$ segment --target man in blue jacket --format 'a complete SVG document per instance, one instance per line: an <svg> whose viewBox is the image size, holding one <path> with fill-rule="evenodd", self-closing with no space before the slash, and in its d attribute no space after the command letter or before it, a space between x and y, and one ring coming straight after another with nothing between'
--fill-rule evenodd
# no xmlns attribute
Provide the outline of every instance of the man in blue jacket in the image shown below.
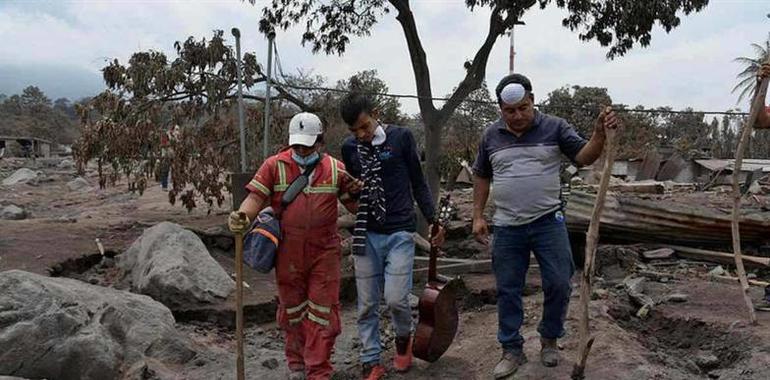
<svg viewBox="0 0 770 380"><path fill-rule="evenodd" d="M427 222L435 222L434 202L422 171L414 136L410 130L399 126L380 124L373 100L367 96L353 93L343 99L340 106L341 115L352 135L342 145L342 159L350 174L364 181L364 187L360 195L352 246L358 294L358 327L361 344L361 362L363 366L363 380L381 379L387 372L380 362L382 347L379 334L379 306L383 293L391 314L396 336L396 354L392 365L397 372L407 372L411 365L412 319L408 297L412 288L412 271L414 259L415 200ZM431 242L440 245L444 234L443 230Z"/></svg>

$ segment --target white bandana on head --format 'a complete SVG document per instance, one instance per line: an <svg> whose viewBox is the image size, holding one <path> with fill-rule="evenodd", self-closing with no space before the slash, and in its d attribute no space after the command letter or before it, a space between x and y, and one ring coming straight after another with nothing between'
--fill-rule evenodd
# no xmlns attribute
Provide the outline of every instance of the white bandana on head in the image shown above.
<svg viewBox="0 0 770 380"><path fill-rule="evenodd" d="M501 92L500 97L503 102L507 104L515 104L521 101L526 95L526 90L521 84L517 83L510 83L503 88Z"/></svg>

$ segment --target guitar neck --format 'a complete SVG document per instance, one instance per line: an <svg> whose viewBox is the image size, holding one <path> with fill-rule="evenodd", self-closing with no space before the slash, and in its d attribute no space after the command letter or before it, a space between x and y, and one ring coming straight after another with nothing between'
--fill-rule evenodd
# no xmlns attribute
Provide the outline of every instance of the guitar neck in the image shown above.
<svg viewBox="0 0 770 380"><path fill-rule="evenodd" d="M436 282L438 280L437 265L437 258L440 247L431 244L429 263L428 278L428 283ZM439 224L436 223L431 226L431 236L436 236L439 231Z"/></svg>

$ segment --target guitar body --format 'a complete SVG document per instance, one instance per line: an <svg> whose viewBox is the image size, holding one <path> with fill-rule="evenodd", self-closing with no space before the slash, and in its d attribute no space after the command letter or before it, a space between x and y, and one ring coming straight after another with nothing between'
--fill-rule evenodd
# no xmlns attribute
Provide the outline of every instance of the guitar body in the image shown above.
<svg viewBox="0 0 770 380"><path fill-rule="evenodd" d="M416 329L413 346L413 355L418 358L430 362L435 362L445 353L451 344L457 332L459 317L456 305L456 287L450 283L442 283L436 282L427 284L419 301L419 323Z"/></svg>
<svg viewBox="0 0 770 380"><path fill-rule="evenodd" d="M419 302L419 322L415 332L412 351L415 357L430 362L435 362L447 351L457 333L459 317L456 303L457 289L453 280L437 274L437 259L439 248L431 245L428 280ZM448 195L441 200L441 209L438 223L433 225L432 236L436 236L440 229L440 224L448 223L451 213L451 205Z"/></svg>

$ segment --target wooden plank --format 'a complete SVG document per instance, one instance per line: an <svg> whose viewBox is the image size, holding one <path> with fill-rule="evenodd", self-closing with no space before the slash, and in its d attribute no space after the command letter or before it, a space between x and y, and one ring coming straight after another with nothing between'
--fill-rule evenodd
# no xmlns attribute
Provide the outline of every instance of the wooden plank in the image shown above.
<svg viewBox="0 0 770 380"><path fill-rule="evenodd" d="M667 247L675 250L678 256L703 260L725 264L734 264L735 256L730 253L699 249L695 248L673 245L662 245L659 247ZM755 268L770 267L770 258L744 255L743 260L746 265Z"/></svg>

